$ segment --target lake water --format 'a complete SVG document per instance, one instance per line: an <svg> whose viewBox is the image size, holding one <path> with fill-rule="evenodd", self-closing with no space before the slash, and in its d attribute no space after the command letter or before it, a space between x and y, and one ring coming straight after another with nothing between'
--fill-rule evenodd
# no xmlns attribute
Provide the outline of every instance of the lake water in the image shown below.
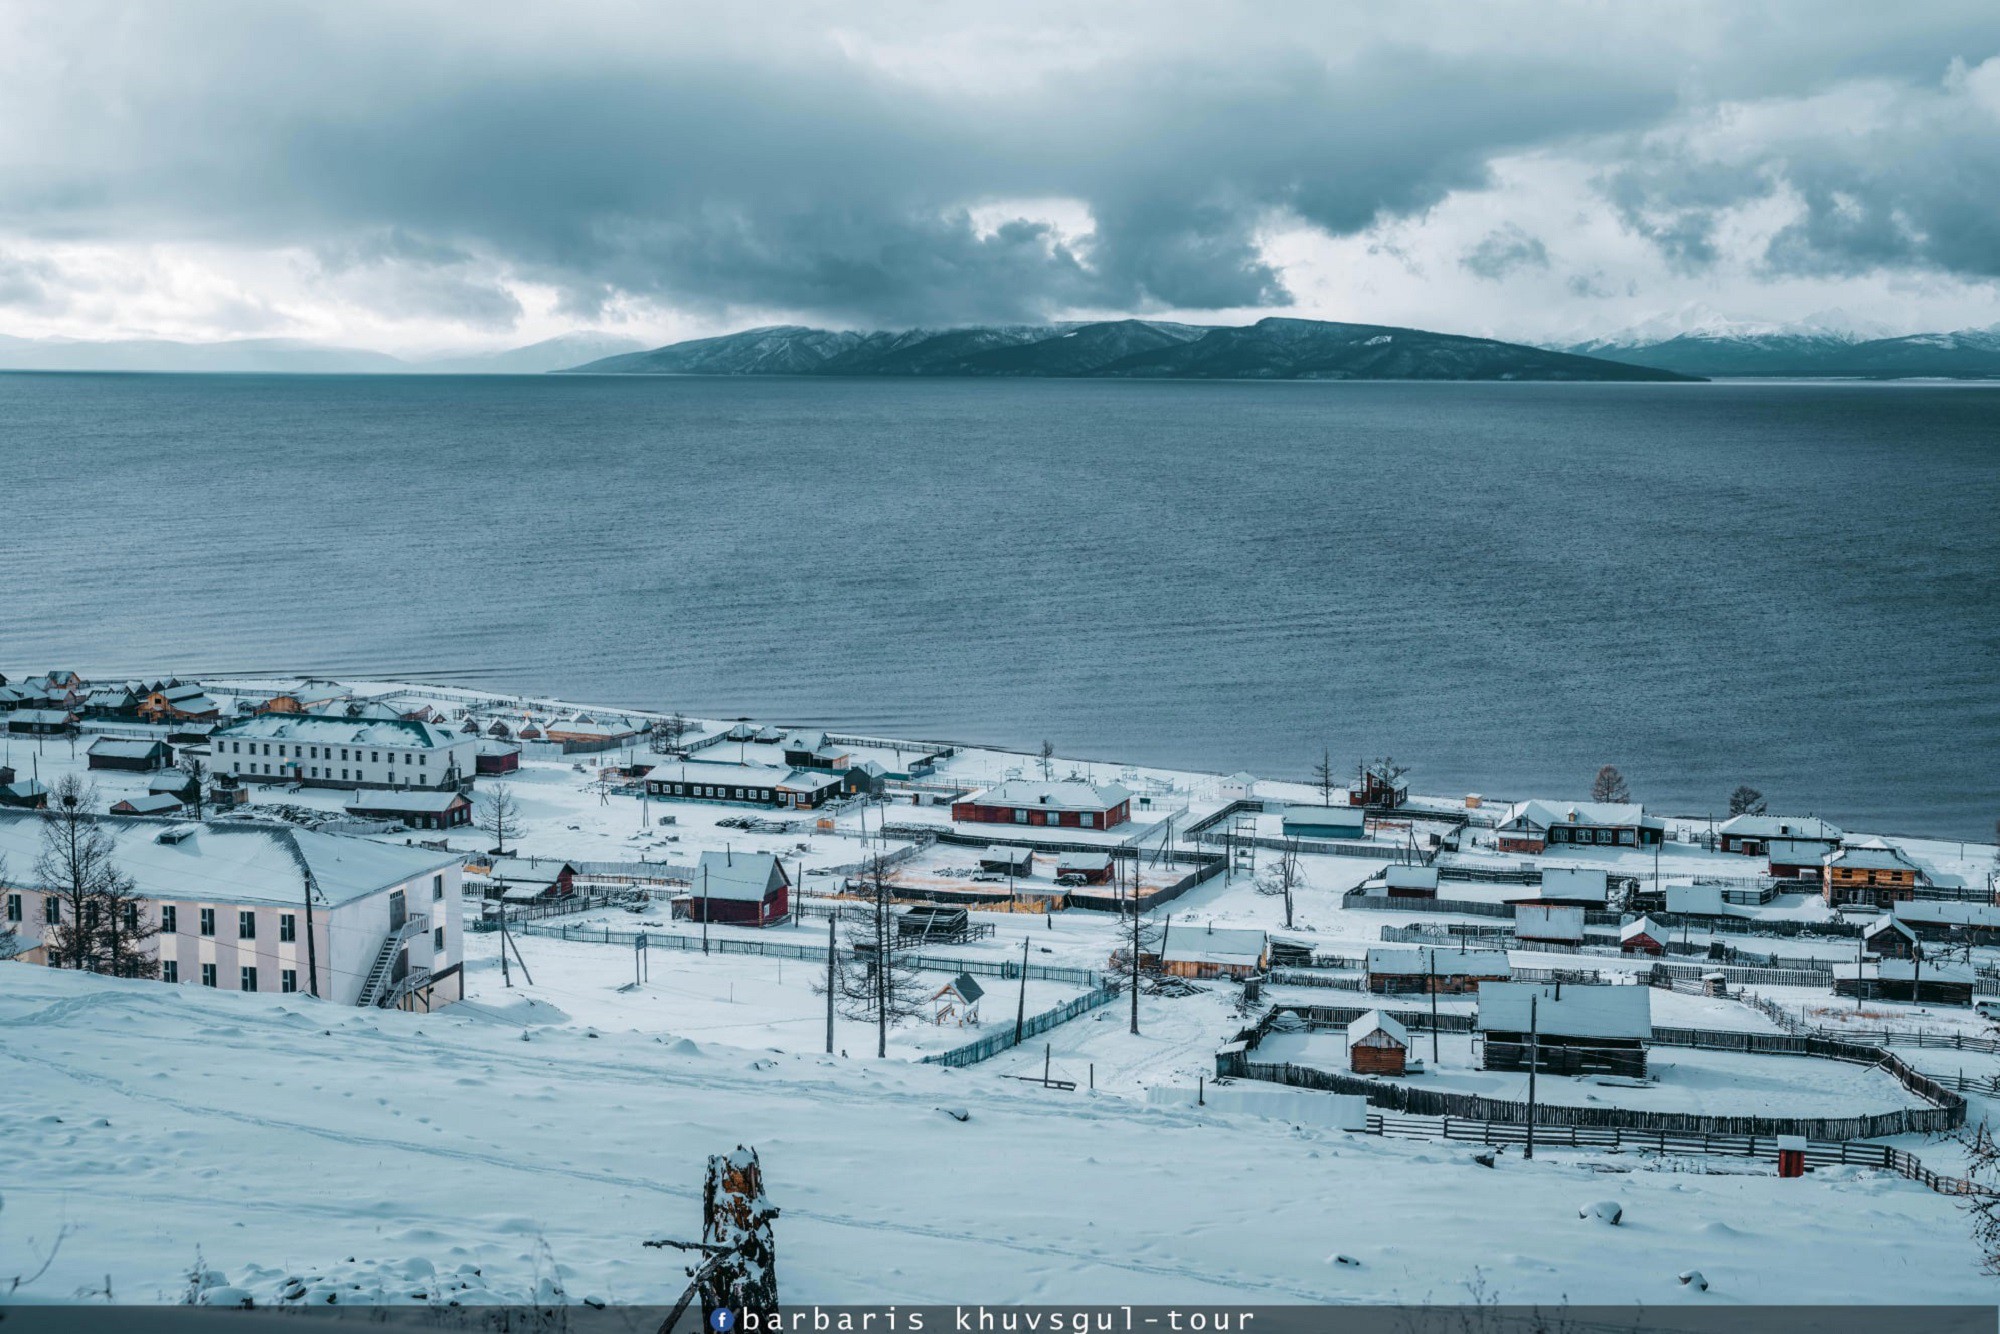
<svg viewBox="0 0 2000 1334"><path fill-rule="evenodd" d="M69 667L90 675L292 672L437 680L612 703L1035 748L1048 738L1065 754L1303 777L1327 744L1339 763L1390 751L1424 791L1582 797L1599 764L1619 764L1639 799L1677 814L1717 811L1739 781L1764 789L1776 809L1914 833L1989 838L2000 807L2000 389L1958 386L1266 384L669 379L0 375L0 672Z"/></svg>

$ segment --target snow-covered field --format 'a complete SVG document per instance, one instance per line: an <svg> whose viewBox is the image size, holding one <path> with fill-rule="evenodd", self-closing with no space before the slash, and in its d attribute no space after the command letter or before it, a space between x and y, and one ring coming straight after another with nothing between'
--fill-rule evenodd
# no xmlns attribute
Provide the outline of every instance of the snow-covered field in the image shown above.
<svg viewBox="0 0 2000 1334"><path fill-rule="evenodd" d="M696 1232L704 1157L742 1142L759 1149L776 1204L780 1288L788 1301L1468 1301L1475 1293L1504 1302L1874 1302L1899 1292L1931 1302L1993 1300L1962 1217L1953 1202L1893 1176L1848 1167L1784 1182L1761 1163L1556 1153L1476 1167L1469 1147L1392 1141L1201 1109L1152 1107L1105 1093L1046 1091L973 1070L761 1053L650 1034L497 1023L470 1007L417 1016L18 968L0 978L0 1112L20 1146L0 1183L0 1253L9 1269L54 1261L23 1298L63 1300L111 1288L124 1300L175 1300L195 1259L266 1299L291 1275L346 1298L518 1300L552 1279L568 1296L661 1302L680 1290L679 1264L641 1241ZM1579 1219L1579 1206L1611 1198L1625 1207L1622 1227ZM1675 1276L1698 1267L1713 1286L1697 1294Z"/></svg>
<svg viewBox="0 0 2000 1334"><path fill-rule="evenodd" d="M174 1298L195 1255L261 1296L291 1275L395 1298L521 1299L556 1281L568 1296L643 1302L678 1294L681 1266L640 1240L692 1234L705 1155L748 1142L759 1149L780 1206L780 1276L786 1300L1139 1300L1675 1302L1993 1300L1958 1209L1910 1181L1849 1168L1780 1183L1764 1162L1557 1153L1481 1169L1465 1147L1395 1142L1212 1110L1147 1106L1146 1091L1214 1076L1216 1046L1255 1019L1236 983L1207 981L1195 995L1143 995L1138 1035L1122 998L966 1071L916 1061L1012 1025L1019 983L985 976L980 1025L901 1024L878 1062L872 1027L841 1017L828 1059L820 968L803 960L654 948L639 986L629 945L520 935L532 977L502 986L496 935L467 935L466 1002L427 1016L329 1009L296 998L115 982L0 964L0 1110L22 1146L0 1178L0 1287L60 1242L31 1299L86 1296L109 1277L121 1298ZM527 761L506 781L524 817L509 850L541 857L683 865L720 848L778 853L817 907L871 848L904 849L881 825L949 826L949 807L900 803L807 815L606 794L599 775L620 753ZM1839 1116L1912 1104L1892 1078L1842 1063L1655 1047L1647 1088L1544 1077L1539 1098L1681 1111ZM1247 873L1212 879L1152 914L1182 930L1256 926L1332 954L1358 957L1389 928L1504 919L1344 908L1342 897L1396 854L1390 837L1382 858L1304 856L1291 912ZM958 959L1106 970L1130 927L1112 912L974 913L994 934L933 951ZM1218 777L1056 760L1056 774L1124 782L1150 802L1130 829L1093 832L1084 842L1158 844L1169 815L1180 830L1230 799ZM1971 1010L1835 1001L1824 989L1755 988L1815 1025L1989 1034ZM1739 1002L1653 990L1655 1024L1769 1032L1773 1021ZM1467 1038L1447 1036L1425 1085L1519 1098L1526 1078L1474 1070ZM903 865L906 888L969 887L978 848L936 843ZM84 767L84 745L0 739L0 759L47 782ZM1033 757L972 748L942 762L938 780L969 784L1040 773ZM1594 865L1649 880L1654 853L1602 848L1532 859L1470 851L1468 862ZM1673 842L1656 859L1662 877L1749 876L1762 864ZM1426 998L1274 984L1264 1003L1424 1008ZM656 899L637 914L604 908L549 924L692 936ZM347 793L255 787L251 809L334 816ZM1993 864L1992 846L1908 843L1933 868L1973 879ZM1346 1068L1338 1034L1272 1036L1262 1054ZM1514 950L1516 966L1632 973L1649 959ZM1845 961L1850 941L1737 936L1739 948ZM823 917L763 930L715 926L714 938L824 945ZM2000 1059L1935 1049L1901 1050L1920 1069L1988 1075ZM146 774L91 773L101 806L147 790ZM1627 1206L1621 1228L1581 1222L1576 1206L1611 1197ZM1079 985L1030 980L1030 1015L1079 994ZM384 836L442 841L471 856L492 843L481 830ZM1825 904L1791 895L1755 912L1818 921ZM1522 888L1452 882L1447 896L1502 901ZM1310 804L1320 795L1302 784L1261 782L1259 795ZM1959 1170L1951 1145L1910 1143L1934 1168ZM748 815L790 819L789 830L755 833L725 824ZM359 690L425 703L425 691L381 684ZM1674 1279L1691 1267L1714 1285L1699 1295ZM1023 1083L1047 1069L1075 1093ZM1146 871L1150 888L1185 872L1162 864ZM472 697L459 691L429 700L447 711Z"/></svg>

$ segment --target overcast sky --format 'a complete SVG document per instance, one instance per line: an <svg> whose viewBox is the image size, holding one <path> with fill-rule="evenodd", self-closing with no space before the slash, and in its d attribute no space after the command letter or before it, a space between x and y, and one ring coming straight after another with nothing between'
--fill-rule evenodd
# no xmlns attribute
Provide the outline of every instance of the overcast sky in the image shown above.
<svg viewBox="0 0 2000 1334"><path fill-rule="evenodd" d="M513 344L589 326L661 341L782 320L868 328L1136 314L1227 323L1283 313L1550 341L1703 321L1825 322L1893 333L2000 323L2000 4L1984 3L1304 4L803 5L234 3L0 3L0 333L28 336L302 337L399 351Z"/></svg>

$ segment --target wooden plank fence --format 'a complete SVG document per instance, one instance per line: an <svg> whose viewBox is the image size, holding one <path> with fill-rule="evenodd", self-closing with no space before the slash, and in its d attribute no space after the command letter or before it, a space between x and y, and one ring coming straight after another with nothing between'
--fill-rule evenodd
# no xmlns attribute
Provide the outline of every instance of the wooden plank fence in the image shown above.
<svg viewBox="0 0 2000 1334"><path fill-rule="evenodd" d="M1535 1135L1537 1146L1618 1151L1627 1150L1775 1158L1775 1136L1688 1135L1662 1131L1632 1131L1614 1127L1546 1126L1538 1122ZM1992 1195L1996 1189L1968 1179L1940 1174L1924 1167L1917 1156L1892 1146L1843 1141L1819 1142L1809 1140L1804 1154L1808 1165L1858 1165L1891 1170L1942 1195ZM1526 1142L1526 1125L1445 1117L1412 1117L1370 1112L1367 1119L1367 1132L1388 1137L1468 1141L1491 1145L1518 1145Z"/></svg>
<svg viewBox="0 0 2000 1334"><path fill-rule="evenodd" d="M1107 1004L1120 994L1118 988L1100 986L1092 991L1027 1019L1022 1028L1022 1040L1036 1036L1076 1017ZM1016 1045L1014 1030L1012 1024L1003 1024L1000 1030L976 1041L948 1051L924 1056L921 1063L936 1064L957 1068L976 1064Z"/></svg>

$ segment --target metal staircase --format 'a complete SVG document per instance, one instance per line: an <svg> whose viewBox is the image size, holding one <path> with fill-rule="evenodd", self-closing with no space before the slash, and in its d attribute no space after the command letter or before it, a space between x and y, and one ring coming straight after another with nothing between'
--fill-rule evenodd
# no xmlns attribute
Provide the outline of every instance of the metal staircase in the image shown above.
<svg viewBox="0 0 2000 1334"><path fill-rule="evenodd" d="M411 968L400 979L394 976L395 963L405 943L429 929L425 914L409 914L399 927L386 936L363 982L355 1003L359 1007L387 1007L429 980L429 969Z"/></svg>

